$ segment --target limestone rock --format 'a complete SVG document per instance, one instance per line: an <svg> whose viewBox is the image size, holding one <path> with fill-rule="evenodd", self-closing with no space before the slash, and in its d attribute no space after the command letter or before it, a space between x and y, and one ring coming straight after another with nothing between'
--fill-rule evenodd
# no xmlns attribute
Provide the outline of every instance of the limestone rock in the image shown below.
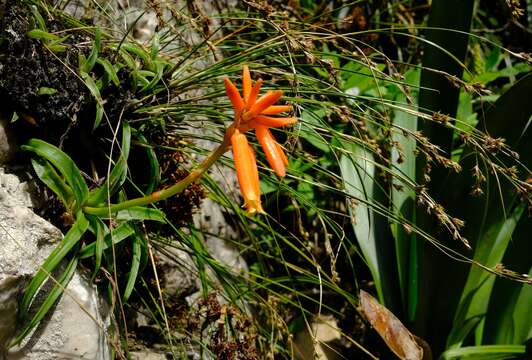
<svg viewBox="0 0 532 360"><path fill-rule="evenodd" d="M86 279L76 272L62 297L49 315L21 345L7 352L6 345L12 337L17 324L18 302L29 280L62 238L61 232L52 225L35 214L31 209L31 198L25 183L21 182L15 175L7 174L0 167L0 244L0 318L0 359L14 360L23 359L33 360L58 359L80 359L103 360L110 359L107 330L109 326L109 312L103 309L95 287Z"/></svg>
<svg viewBox="0 0 532 360"><path fill-rule="evenodd" d="M21 346L11 349L7 356L7 360L17 360L21 359L34 360L61 359L77 359L106 360L111 359L107 329L110 323L109 318L102 315L97 292L87 279L76 272L67 287L65 292L51 314L50 318L45 320L36 331L25 340Z"/></svg>
<svg viewBox="0 0 532 360"><path fill-rule="evenodd" d="M9 161L13 154L15 146L13 142L13 137L9 135L8 125L8 121L0 116L0 164L3 164Z"/></svg>
<svg viewBox="0 0 532 360"><path fill-rule="evenodd" d="M301 360L311 359L324 360L333 360L340 359L341 357L330 344L341 339L342 335L335 318L329 315L316 316L316 317L310 325L311 331L306 327L301 331L296 334L294 342L294 348L295 358Z"/></svg>

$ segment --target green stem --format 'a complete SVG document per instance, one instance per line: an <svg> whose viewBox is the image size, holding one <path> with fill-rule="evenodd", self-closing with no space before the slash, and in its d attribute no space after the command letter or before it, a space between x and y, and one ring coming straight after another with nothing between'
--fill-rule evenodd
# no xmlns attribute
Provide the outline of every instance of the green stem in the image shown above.
<svg viewBox="0 0 532 360"><path fill-rule="evenodd" d="M170 187L157 191L156 191L149 195L125 201L118 204L110 204L104 207L93 207L87 206L83 207L83 212L87 214L102 216L114 214L119 211L135 206L143 206L164 200L181 192L187 188L192 183L198 180L229 148L230 144L230 138L233 132L234 127L230 127L226 133L224 140L196 169L189 173L186 177Z"/></svg>

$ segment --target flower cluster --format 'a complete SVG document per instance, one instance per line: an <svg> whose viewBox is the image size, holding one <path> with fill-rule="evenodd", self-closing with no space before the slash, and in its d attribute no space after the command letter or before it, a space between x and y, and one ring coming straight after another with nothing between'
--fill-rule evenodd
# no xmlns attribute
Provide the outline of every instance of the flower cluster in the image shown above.
<svg viewBox="0 0 532 360"><path fill-rule="evenodd" d="M257 97L263 81L259 78L253 85L248 67L244 64L242 79L242 97L234 84L226 77L225 86L227 95L231 102L235 113L234 122L230 129L231 135L231 142L237 175L244 201L244 205L249 213L263 212L260 199L259 179L254 150L249 144L245 135L247 131L254 129L257 138L266 156L267 161L276 174L281 177L285 176L288 160L282 148L270 132L270 128L290 125L295 123L297 119L293 117L274 117L268 116L290 111L293 108L289 105L273 105L282 97L283 92L279 90L269 91L261 97Z"/></svg>

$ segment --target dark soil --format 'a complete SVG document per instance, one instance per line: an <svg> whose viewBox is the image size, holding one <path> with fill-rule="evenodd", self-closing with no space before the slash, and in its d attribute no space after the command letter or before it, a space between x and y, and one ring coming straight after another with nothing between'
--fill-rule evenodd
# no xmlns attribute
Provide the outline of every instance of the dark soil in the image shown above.
<svg viewBox="0 0 532 360"><path fill-rule="evenodd" d="M8 1L5 6L3 16L0 20L0 95L4 100L3 104L6 111L15 111L27 121L34 123L41 135L54 139L58 139L66 129L78 120L78 114L86 109L93 101L89 92L76 73L72 68L77 62L78 50L74 48L62 53L55 53L45 48L40 40L27 38L26 33L34 28L33 19L27 6L13 1ZM39 95L39 90L44 88L55 89L55 94ZM50 31L59 30L58 24L50 22L48 26Z"/></svg>

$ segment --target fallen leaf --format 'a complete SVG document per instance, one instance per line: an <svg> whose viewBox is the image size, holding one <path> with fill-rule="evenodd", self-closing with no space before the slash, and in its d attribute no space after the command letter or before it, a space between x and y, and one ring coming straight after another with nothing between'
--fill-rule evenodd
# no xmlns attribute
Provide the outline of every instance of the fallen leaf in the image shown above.
<svg viewBox="0 0 532 360"><path fill-rule="evenodd" d="M383 339L389 348L402 360L422 360L424 355L423 348L419 346L415 338L396 316L365 291L361 290L359 294L362 311L372 326Z"/></svg>

